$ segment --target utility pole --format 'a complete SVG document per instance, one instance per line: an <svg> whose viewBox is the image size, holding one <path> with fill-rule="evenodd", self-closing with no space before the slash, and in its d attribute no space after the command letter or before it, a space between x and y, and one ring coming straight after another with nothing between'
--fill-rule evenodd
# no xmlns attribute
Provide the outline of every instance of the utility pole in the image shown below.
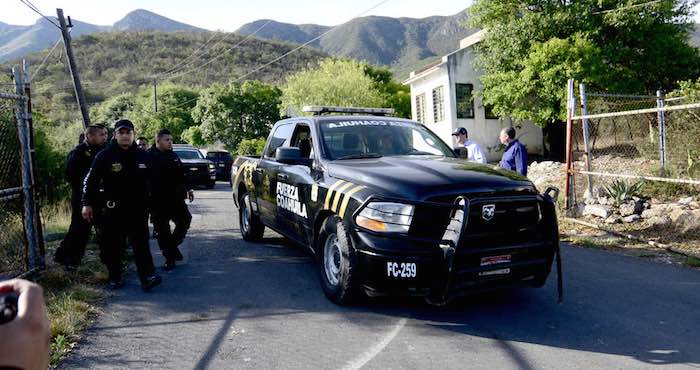
<svg viewBox="0 0 700 370"><path fill-rule="evenodd" d="M157 91L157 78L154 77L153 81L154 95L154 103L155 111L157 114L158 110Z"/></svg>
<svg viewBox="0 0 700 370"><path fill-rule="evenodd" d="M91 124L83 91L73 53L70 35L68 29L72 27L72 24L67 24L62 9L58 8L57 13L64 42L65 49L69 64L69 69L72 76L77 101L80 108L85 128Z"/></svg>

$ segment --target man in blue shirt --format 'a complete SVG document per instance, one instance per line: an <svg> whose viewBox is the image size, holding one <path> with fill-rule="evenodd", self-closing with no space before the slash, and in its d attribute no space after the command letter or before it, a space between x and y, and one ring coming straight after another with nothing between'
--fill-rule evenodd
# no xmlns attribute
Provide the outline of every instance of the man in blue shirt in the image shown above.
<svg viewBox="0 0 700 370"><path fill-rule="evenodd" d="M500 136L499 138L501 143L507 146L499 166L505 169L517 172L523 176L527 176L528 163L527 165L528 156L526 147L515 138L516 132L513 127L508 127L501 130Z"/></svg>

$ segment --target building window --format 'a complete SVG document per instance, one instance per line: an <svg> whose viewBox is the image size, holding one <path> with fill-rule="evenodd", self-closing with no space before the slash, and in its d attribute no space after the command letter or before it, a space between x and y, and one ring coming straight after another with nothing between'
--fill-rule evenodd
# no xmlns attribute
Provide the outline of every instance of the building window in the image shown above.
<svg viewBox="0 0 700 370"><path fill-rule="evenodd" d="M425 111L426 107L425 98L425 94L421 94L416 96L415 106L416 116L416 120L421 123L425 123Z"/></svg>
<svg viewBox="0 0 700 370"><path fill-rule="evenodd" d="M434 122L440 122L445 119L444 104L444 90L442 86L435 88L432 92L433 102L433 106Z"/></svg>
<svg viewBox="0 0 700 370"><path fill-rule="evenodd" d="M475 116L474 111L473 84L456 84L456 91L457 119L473 119Z"/></svg>

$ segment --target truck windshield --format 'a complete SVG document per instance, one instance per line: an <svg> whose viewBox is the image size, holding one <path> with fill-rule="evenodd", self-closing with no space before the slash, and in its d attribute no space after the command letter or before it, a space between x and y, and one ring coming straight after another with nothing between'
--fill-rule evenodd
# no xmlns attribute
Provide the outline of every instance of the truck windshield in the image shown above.
<svg viewBox="0 0 700 370"><path fill-rule="evenodd" d="M375 158L385 156L430 155L454 157L453 151L439 138L423 126L416 123L378 119L369 121L362 120L325 121L320 123L321 134L326 155L331 160L369 158Z"/></svg>
<svg viewBox="0 0 700 370"><path fill-rule="evenodd" d="M176 148L175 152L181 160L198 159L202 159L203 157L199 151L195 150L177 150Z"/></svg>

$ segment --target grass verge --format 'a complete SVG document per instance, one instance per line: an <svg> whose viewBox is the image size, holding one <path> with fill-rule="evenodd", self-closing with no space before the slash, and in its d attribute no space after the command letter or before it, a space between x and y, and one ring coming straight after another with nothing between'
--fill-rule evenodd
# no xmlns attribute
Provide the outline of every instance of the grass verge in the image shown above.
<svg viewBox="0 0 700 370"><path fill-rule="evenodd" d="M55 368L63 357L69 354L93 320L100 311L99 304L107 296L107 292L102 288L107 280L107 273L104 267L99 261L96 244L89 244L81 266L75 271L67 271L61 266L51 262L52 257L70 222L70 209L63 204L45 209L44 222L47 237L47 267L36 280L44 288L48 314L50 320L51 338L50 367Z"/></svg>

